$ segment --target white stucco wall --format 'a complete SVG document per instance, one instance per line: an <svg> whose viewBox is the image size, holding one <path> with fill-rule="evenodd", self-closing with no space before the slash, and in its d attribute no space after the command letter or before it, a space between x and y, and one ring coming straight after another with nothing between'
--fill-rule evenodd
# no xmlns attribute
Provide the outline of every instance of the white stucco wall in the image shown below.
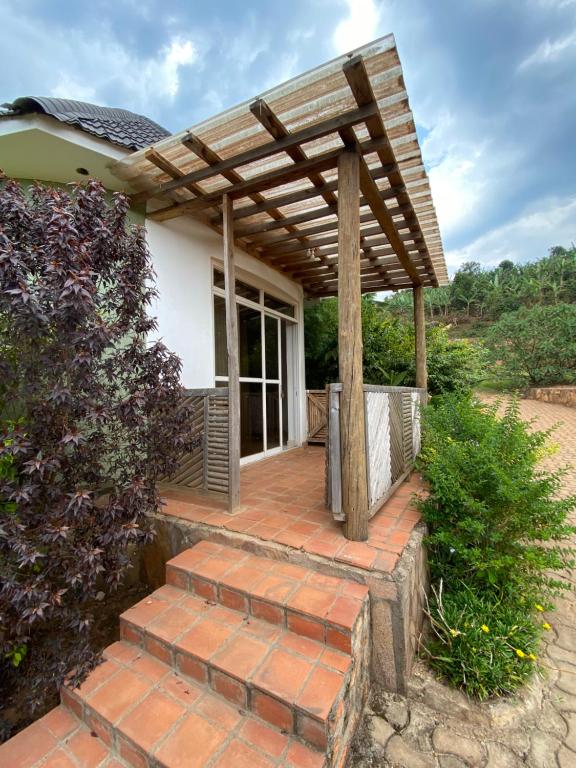
<svg viewBox="0 0 576 768"><path fill-rule="evenodd" d="M159 335L170 349L182 359L182 384L188 388L214 387L214 346L212 284L212 266L222 264L222 237L200 222L182 217L165 222L158 222L148 219L146 225L148 242L157 276L157 285L160 296L152 310L158 321ZM236 251L237 277L255 286L296 304L296 317L298 321L297 386L297 411L299 434L295 436L298 442L304 441L306 414L303 327L303 292L301 286L257 259L241 251Z"/></svg>

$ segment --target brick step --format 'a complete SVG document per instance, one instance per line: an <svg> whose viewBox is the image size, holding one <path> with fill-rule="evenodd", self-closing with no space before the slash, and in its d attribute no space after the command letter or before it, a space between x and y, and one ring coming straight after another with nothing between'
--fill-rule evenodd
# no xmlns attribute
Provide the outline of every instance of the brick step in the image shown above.
<svg viewBox="0 0 576 768"><path fill-rule="evenodd" d="M79 689L62 691L63 703L94 735L93 740L134 768L256 768L283 766L287 768L323 768L326 764L324 754L305 745L295 736L282 733L253 715L232 705L207 687L176 672L171 667L132 644L119 641L105 650L105 662L95 669ZM101 765L96 762L83 765Z"/></svg>
<svg viewBox="0 0 576 768"><path fill-rule="evenodd" d="M360 584L319 573L310 569L288 563L254 555L240 550L206 541L202 541L169 561L166 569L167 583L194 593L200 597L277 625L284 626L293 632L349 653L359 649L361 643L368 610L368 588Z"/></svg>
<svg viewBox="0 0 576 768"><path fill-rule="evenodd" d="M87 724L80 720L63 705L57 707L0 746L0 765L6 768L77 768L77 766L98 766L98 768L130 768L131 764L116 756L111 747L98 738Z"/></svg>
<svg viewBox="0 0 576 768"><path fill-rule="evenodd" d="M155 657L178 672L206 685L236 706L250 711L283 731L296 734L313 746L331 753L335 743L346 728L350 711L345 703L355 665L350 655L295 633L287 629L215 603L176 587L166 585L121 615L121 637Z"/></svg>

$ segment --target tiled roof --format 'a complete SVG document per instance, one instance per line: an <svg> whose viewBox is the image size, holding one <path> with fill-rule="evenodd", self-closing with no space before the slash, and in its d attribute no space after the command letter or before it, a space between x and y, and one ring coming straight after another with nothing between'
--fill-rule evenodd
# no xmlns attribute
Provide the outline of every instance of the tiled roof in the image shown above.
<svg viewBox="0 0 576 768"><path fill-rule="evenodd" d="M0 105L0 118L34 113L47 114L62 122L76 127L100 138L129 149L137 150L148 146L170 135L170 132L148 118L124 109L104 107L74 100L43 97L22 97L9 104Z"/></svg>

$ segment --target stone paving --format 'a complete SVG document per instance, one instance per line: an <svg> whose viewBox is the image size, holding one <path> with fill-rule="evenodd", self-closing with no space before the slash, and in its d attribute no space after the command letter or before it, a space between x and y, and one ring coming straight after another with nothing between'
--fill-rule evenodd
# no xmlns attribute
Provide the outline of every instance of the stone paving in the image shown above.
<svg viewBox="0 0 576 768"><path fill-rule="evenodd" d="M349 768L499 768L576 768L576 600L573 593L557 602L557 610L545 618L553 627L540 655L546 674L535 679L515 700L476 704L463 695L439 683L421 661L416 664L409 684L407 697L374 690L348 764ZM542 462L549 470L568 463L576 467L576 409L532 400L522 400L520 405L522 418L535 421L535 428L544 429L559 424L552 439L559 451ZM576 470L572 470L565 479L563 494L576 493ZM566 573L566 579L576 587L576 572ZM494 402L494 395L481 395L486 402Z"/></svg>

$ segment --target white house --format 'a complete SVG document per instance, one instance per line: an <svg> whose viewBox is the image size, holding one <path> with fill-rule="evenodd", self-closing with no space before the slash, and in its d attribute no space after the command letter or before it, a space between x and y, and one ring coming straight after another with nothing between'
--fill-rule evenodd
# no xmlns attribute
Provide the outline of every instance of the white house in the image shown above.
<svg viewBox="0 0 576 768"><path fill-rule="evenodd" d="M361 382L360 292L414 288L419 386L426 387L425 349L422 288L446 283L447 275L435 212L393 37L388 36L317 68L187 130L172 135L149 119L124 110L53 98L20 98L0 109L0 166L9 177L63 184L96 176L109 189L132 193L134 219L145 223L160 293L156 310L161 338L183 361L183 386L195 390L230 386L230 412L239 411L239 440L231 439L230 468L238 449L242 464L303 443L306 436L303 307L304 297L341 296L341 394L346 403L350 388ZM347 425L342 423L342 459L348 454L348 429L359 428L351 461L355 464L365 434L363 405L355 393L355 409L347 410ZM227 323L227 307L236 304L237 327ZM225 267L235 283L235 295L226 292Z"/></svg>

